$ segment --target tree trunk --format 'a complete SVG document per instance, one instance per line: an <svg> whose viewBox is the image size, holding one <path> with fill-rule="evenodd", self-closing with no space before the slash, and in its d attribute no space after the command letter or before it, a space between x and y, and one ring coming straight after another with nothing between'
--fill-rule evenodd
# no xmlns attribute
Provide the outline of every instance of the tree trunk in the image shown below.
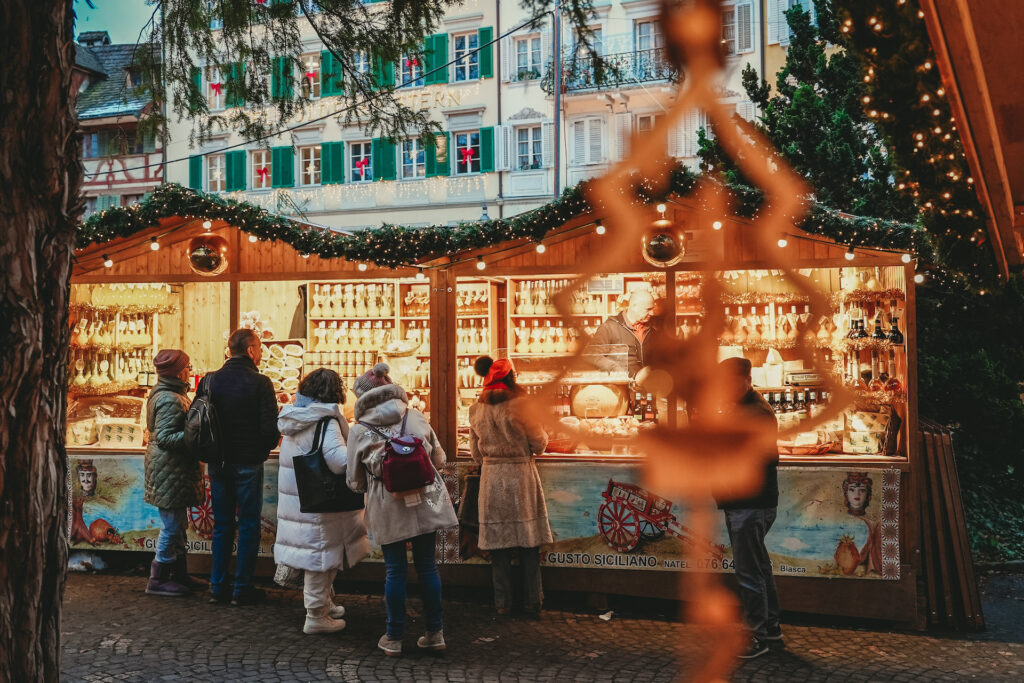
<svg viewBox="0 0 1024 683"><path fill-rule="evenodd" d="M75 224L81 212L80 138L72 100L71 80L74 58L72 1L68 0L5 0L0 3L0 161L0 525L0 681L58 681L60 660L60 620L67 562L67 462L64 433L65 426L69 284Z"/></svg>

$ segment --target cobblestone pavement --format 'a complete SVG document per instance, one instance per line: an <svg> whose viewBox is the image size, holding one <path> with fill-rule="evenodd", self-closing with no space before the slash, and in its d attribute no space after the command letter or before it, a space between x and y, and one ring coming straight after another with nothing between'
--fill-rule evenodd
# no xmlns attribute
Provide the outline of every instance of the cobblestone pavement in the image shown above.
<svg viewBox="0 0 1024 683"><path fill-rule="evenodd" d="M489 681L625 681L639 683L685 679L686 657L694 657L701 635L698 629L664 617L614 614L607 622L595 612L546 610L539 619L499 618L481 601L446 600L446 637L450 649L442 656L409 652L401 658L387 658L374 647L383 630L384 608L380 595L341 595L349 613L347 630L339 634L308 636L301 633L304 612L297 592L271 590L268 604L252 607L209 606L204 598L169 599L145 596L142 576L72 575L68 581L64 610L63 669L66 681ZM986 578L985 607L989 631L971 635L894 632L876 629L816 625L796 617L784 624L785 648L738 666L734 681L1024 681L1024 575L993 575ZM414 650L423 622L414 599L404 645Z"/></svg>

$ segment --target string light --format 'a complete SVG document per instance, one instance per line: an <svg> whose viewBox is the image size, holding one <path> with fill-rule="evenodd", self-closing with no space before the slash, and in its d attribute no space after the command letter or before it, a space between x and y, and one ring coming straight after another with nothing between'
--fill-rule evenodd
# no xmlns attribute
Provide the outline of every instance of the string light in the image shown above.
<svg viewBox="0 0 1024 683"><path fill-rule="evenodd" d="M721 230L723 225L721 221L717 220L712 223L712 228L715 230Z"/></svg>
<svg viewBox="0 0 1024 683"><path fill-rule="evenodd" d="M482 271L486 269L486 264L483 260L482 256L477 256L477 260L476 267L477 269Z"/></svg>
<svg viewBox="0 0 1024 683"><path fill-rule="evenodd" d="M901 259L902 263L907 264L911 262L912 258L910 254L909 253L905 253L901 255Z"/></svg>
<svg viewBox="0 0 1024 683"><path fill-rule="evenodd" d="M920 284L924 282L925 278L924 274L919 272L917 273L916 273L914 277L914 281L916 284Z"/></svg>
<svg viewBox="0 0 1024 683"><path fill-rule="evenodd" d="M156 237L152 237L154 238L151 238L151 242L150 247L152 251L157 251L159 250L161 245L158 242Z"/></svg>
<svg viewBox="0 0 1024 683"><path fill-rule="evenodd" d="M783 238L778 239L777 243L778 247L783 248L784 248L788 245L788 241L785 237L781 237Z"/></svg>
<svg viewBox="0 0 1024 683"><path fill-rule="evenodd" d="M303 259L307 259L310 258L310 254L306 253L301 254L301 255Z"/></svg>
<svg viewBox="0 0 1024 683"><path fill-rule="evenodd" d="M206 220L202 223L202 227L206 230L209 231L212 227L212 221L208 220Z"/></svg>
<svg viewBox="0 0 1024 683"><path fill-rule="evenodd" d="M108 255L104 254L102 256L103 260L104 259L103 263L104 267L109 268L113 267L113 262L109 257Z"/></svg>
<svg viewBox="0 0 1024 683"><path fill-rule="evenodd" d="M366 263L360 262L357 266L357 267L360 272L364 272L367 271L368 267Z"/></svg>
<svg viewBox="0 0 1024 683"><path fill-rule="evenodd" d="M423 268L419 268L418 271L415 276L415 280L422 281L426 279L426 276L423 270Z"/></svg>
<svg viewBox="0 0 1024 683"><path fill-rule="evenodd" d="M536 246L536 251L541 254L545 253L547 249L545 245L542 243L538 243Z"/></svg>
<svg viewBox="0 0 1024 683"><path fill-rule="evenodd" d="M256 235L250 234L248 237L248 241L251 243L255 243L258 241L258 237Z"/></svg>
<svg viewBox="0 0 1024 683"><path fill-rule="evenodd" d="M855 253L852 246L847 249L844 255L846 260L851 261L855 258Z"/></svg>
<svg viewBox="0 0 1024 683"><path fill-rule="evenodd" d="M604 235L606 232L606 228L602 223L600 219L596 221L596 226L595 230L596 234L600 235Z"/></svg>

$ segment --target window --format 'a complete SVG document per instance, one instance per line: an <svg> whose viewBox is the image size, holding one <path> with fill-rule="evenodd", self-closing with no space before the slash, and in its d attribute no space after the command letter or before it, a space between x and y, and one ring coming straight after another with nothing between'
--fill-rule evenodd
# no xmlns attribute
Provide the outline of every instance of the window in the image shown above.
<svg viewBox="0 0 1024 683"><path fill-rule="evenodd" d="M635 42L637 51L645 51L657 49L663 47L663 37L661 33L659 23L655 20L642 20L635 23Z"/></svg>
<svg viewBox="0 0 1024 683"><path fill-rule="evenodd" d="M353 68L355 72L366 75L369 74L370 68L370 62L368 53L363 51L358 51L354 54L353 61Z"/></svg>
<svg viewBox="0 0 1024 683"><path fill-rule="evenodd" d="M321 95L321 63L319 54L311 54L305 56L302 60L304 67L302 78L302 91L304 96L310 99L318 99Z"/></svg>
<svg viewBox="0 0 1024 683"><path fill-rule="evenodd" d="M101 156L100 149L100 133L84 133L83 138L83 158L95 158Z"/></svg>
<svg viewBox="0 0 1024 683"><path fill-rule="evenodd" d="M139 67L133 67L126 70L127 72L127 80L129 87L137 88L143 84L144 80L144 71Z"/></svg>
<svg viewBox="0 0 1024 683"><path fill-rule="evenodd" d="M472 132L462 132L454 134L455 146L455 171L456 175L462 175L480 172L481 164L480 133L476 131Z"/></svg>
<svg viewBox="0 0 1024 683"><path fill-rule="evenodd" d="M516 69L513 75L513 80L521 81L541 78L541 38L536 36L518 39L515 41Z"/></svg>
<svg viewBox="0 0 1024 683"><path fill-rule="evenodd" d="M767 43L774 44L788 45L792 34L786 17L785 12L794 7L800 7L810 14L811 23L816 24L815 9L812 0L768 0L767 10L768 36Z"/></svg>
<svg viewBox="0 0 1024 683"><path fill-rule="evenodd" d="M479 78L479 52L474 52L478 47L478 33L474 32L454 36L455 81L475 80Z"/></svg>
<svg viewBox="0 0 1024 683"><path fill-rule="evenodd" d="M723 8L722 19L722 43L726 54L735 54L753 51L753 44L752 5L748 0Z"/></svg>
<svg viewBox="0 0 1024 683"><path fill-rule="evenodd" d="M425 152L419 140L415 139L407 139L402 142L401 152L402 160L401 177L404 179L410 179L421 178L425 176Z"/></svg>
<svg viewBox="0 0 1024 683"><path fill-rule="evenodd" d="M372 147L369 141L366 142L356 142L350 144L350 178L352 182L373 181Z"/></svg>
<svg viewBox="0 0 1024 683"><path fill-rule="evenodd" d="M271 152L268 150L257 150L252 152L252 167L253 171L252 180L252 189L269 189L272 185L272 174Z"/></svg>
<svg viewBox="0 0 1024 683"><path fill-rule="evenodd" d="M97 209L97 197L91 196L93 197L85 197L85 210L84 217L87 217L93 213L95 213Z"/></svg>
<svg viewBox="0 0 1024 683"><path fill-rule="evenodd" d="M404 87L419 87L424 85L423 72L423 67L421 59L417 55L403 54L401 57L401 73L400 84Z"/></svg>
<svg viewBox="0 0 1024 683"><path fill-rule="evenodd" d="M207 185L208 192L223 192L226 188L226 176L225 157L222 153L215 155L209 155L207 159L208 166Z"/></svg>
<svg viewBox="0 0 1024 683"><path fill-rule="evenodd" d="M662 118L662 114L638 114L636 118L636 129L640 134L653 130L657 123Z"/></svg>
<svg viewBox="0 0 1024 683"><path fill-rule="evenodd" d="M211 30L218 30L223 28L223 20L219 12L219 4L218 0L208 0L206 4L210 19L209 24Z"/></svg>
<svg viewBox="0 0 1024 683"><path fill-rule="evenodd" d="M102 211L111 208L117 207L121 205L120 202L121 197L118 195L101 195L96 198L96 211Z"/></svg>
<svg viewBox="0 0 1024 683"><path fill-rule="evenodd" d="M514 170L528 170L541 168L543 163L542 126L520 127L516 129L516 153Z"/></svg>
<svg viewBox="0 0 1024 683"><path fill-rule="evenodd" d="M604 119L593 117L579 120L572 122L572 164L577 166L602 163L604 159L603 141L604 135Z"/></svg>
<svg viewBox="0 0 1024 683"><path fill-rule="evenodd" d="M321 181L321 146L315 146L299 147L301 185L308 186L319 185Z"/></svg>
<svg viewBox="0 0 1024 683"><path fill-rule="evenodd" d="M207 91L208 106L210 110L217 110L224 109L227 84L220 71L216 66L207 66L205 69L205 79Z"/></svg>
<svg viewBox="0 0 1024 683"><path fill-rule="evenodd" d="M604 55L603 38L603 32L601 26L592 26L590 29L592 33L590 37L591 43L597 54ZM574 54L576 58L587 58L589 55L581 37L577 33L575 40Z"/></svg>
<svg viewBox="0 0 1024 683"><path fill-rule="evenodd" d="M122 205L125 206L135 205L141 201L144 195L140 194L136 194L132 195L126 195L122 197L123 203Z"/></svg>

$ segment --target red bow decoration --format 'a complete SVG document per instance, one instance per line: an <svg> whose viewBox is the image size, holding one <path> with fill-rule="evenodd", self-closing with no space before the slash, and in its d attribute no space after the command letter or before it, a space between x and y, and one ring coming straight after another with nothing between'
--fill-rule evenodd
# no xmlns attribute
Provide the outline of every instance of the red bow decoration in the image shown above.
<svg viewBox="0 0 1024 683"><path fill-rule="evenodd" d="M370 162L370 157L363 157L355 162L355 165L359 170L361 176L365 177L366 169Z"/></svg>
<svg viewBox="0 0 1024 683"><path fill-rule="evenodd" d="M267 1L268 0L256 0L257 4L264 5L266 5Z"/></svg>
<svg viewBox="0 0 1024 683"><path fill-rule="evenodd" d="M257 173L262 179L265 182L269 173L269 169L265 167L257 168Z"/></svg>
<svg viewBox="0 0 1024 683"><path fill-rule="evenodd" d="M462 158L462 163L468 165L474 156L474 152L472 148L468 147L461 150Z"/></svg>
<svg viewBox="0 0 1024 683"><path fill-rule="evenodd" d="M312 71L306 71L305 76L310 83L312 85L316 77L316 72Z"/></svg>
<svg viewBox="0 0 1024 683"><path fill-rule="evenodd" d="M414 58L407 58L405 62L406 67L409 68L419 66L418 58L412 57Z"/></svg>
<svg viewBox="0 0 1024 683"><path fill-rule="evenodd" d="M210 83L210 87L214 94L221 95L222 91L223 83L217 82L215 83Z"/></svg>

